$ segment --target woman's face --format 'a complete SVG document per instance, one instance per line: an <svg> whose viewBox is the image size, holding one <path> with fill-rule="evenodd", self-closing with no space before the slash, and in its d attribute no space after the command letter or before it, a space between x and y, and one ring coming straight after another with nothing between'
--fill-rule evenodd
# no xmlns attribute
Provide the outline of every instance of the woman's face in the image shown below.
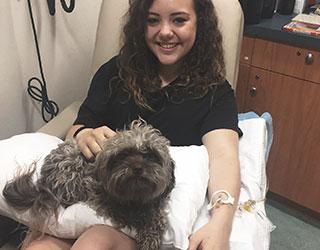
<svg viewBox="0 0 320 250"><path fill-rule="evenodd" d="M193 4L193 0L154 0L154 1L149 10L146 25L145 38L147 45L163 66L177 65L186 54L190 51L194 44L196 36L197 19Z"/></svg>

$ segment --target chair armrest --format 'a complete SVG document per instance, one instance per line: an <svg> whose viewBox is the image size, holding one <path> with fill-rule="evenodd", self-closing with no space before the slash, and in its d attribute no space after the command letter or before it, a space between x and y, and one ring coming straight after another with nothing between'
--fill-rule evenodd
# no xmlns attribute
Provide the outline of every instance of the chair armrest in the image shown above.
<svg viewBox="0 0 320 250"><path fill-rule="evenodd" d="M40 132L59 137L59 138L64 139L68 130L72 125L73 122L76 118L81 102L79 101L75 101L77 102L74 102L62 111L59 115L55 117L49 122L39 129L38 132Z"/></svg>

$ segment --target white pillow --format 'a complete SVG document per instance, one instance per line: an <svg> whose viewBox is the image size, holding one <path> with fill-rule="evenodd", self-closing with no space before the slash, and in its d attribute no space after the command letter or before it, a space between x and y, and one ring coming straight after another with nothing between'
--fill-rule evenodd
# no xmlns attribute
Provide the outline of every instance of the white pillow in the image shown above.
<svg viewBox="0 0 320 250"><path fill-rule="evenodd" d="M163 243L165 247L174 246L179 249L188 249L188 236L208 221L209 215L206 209L207 201L205 197L208 180L208 155L204 146L190 146L188 147L170 147L170 153L176 164L175 172L176 180L176 185L171 194L168 210L169 227L165 233ZM265 120L261 118L240 121L239 126L245 134L240 141L240 158L242 185L240 196L240 203L249 199L258 200L264 199L266 190L265 159L267 136ZM7 180L12 179L18 168L26 167L37 159L39 167L45 156L62 141L55 137L40 133L31 133L19 135L0 141L0 151L5 157L1 159L2 173L0 177L0 190L2 190ZM268 249L271 225L265 214L263 201L257 205L256 213L238 212L235 217L230 241L231 249L243 250ZM111 225L110 221L97 216L93 210L84 204L79 203L65 209L61 208L58 221L53 220L47 232L58 237L71 238L76 238L91 225L98 224L104 224ZM30 218L28 212L21 214L8 207L1 194L0 201L0 214L10 217L27 225ZM121 230L133 238L136 233L125 228Z"/></svg>
<svg viewBox="0 0 320 250"><path fill-rule="evenodd" d="M16 219L20 220L21 215L8 207L2 195L2 191L6 182L14 177L17 172L17 170L26 168L36 161L39 162L38 166L40 166L43 159L52 149L56 148L58 144L62 142L59 138L40 133L31 133L29 134L23 134L11 137L11 138L0 141L0 146L1 158L0 163L1 167L0 184L0 214Z"/></svg>

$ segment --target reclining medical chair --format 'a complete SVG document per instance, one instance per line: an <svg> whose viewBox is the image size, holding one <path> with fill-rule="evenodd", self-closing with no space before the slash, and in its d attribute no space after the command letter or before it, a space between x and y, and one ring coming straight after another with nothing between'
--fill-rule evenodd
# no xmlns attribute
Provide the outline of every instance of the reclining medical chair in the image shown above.
<svg viewBox="0 0 320 250"><path fill-rule="evenodd" d="M236 86L238 73L238 68L243 27L243 14L238 0L213 0L219 20L219 25L223 38L223 45L225 56L227 79L235 90ZM121 30L122 20L121 18L127 9L129 0L107 0L102 2L98 24L97 31L94 53L92 63L92 77L95 71L105 62L115 55L116 55L119 49L119 38ZM62 139L65 137L67 131L71 126L76 116L82 100L76 100L56 117L37 131L40 132L56 136ZM269 244L269 238L252 239L256 241L266 241L264 245L268 248ZM246 249L240 247L236 249ZM256 244L250 244L253 246Z"/></svg>

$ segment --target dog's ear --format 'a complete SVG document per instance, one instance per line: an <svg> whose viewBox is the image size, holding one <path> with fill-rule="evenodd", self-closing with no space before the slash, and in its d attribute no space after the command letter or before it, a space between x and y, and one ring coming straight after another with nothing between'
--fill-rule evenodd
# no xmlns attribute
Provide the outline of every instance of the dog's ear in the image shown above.
<svg viewBox="0 0 320 250"><path fill-rule="evenodd" d="M168 185L164 192L163 193L160 197L160 199L163 199L167 197L171 192L175 185L175 178L174 171L175 167L175 163L171 158L170 162L171 176L170 180L168 180Z"/></svg>
<svg viewBox="0 0 320 250"><path fill-rule="evenodd" d="M112 158L107 151L108 150L103 150L99 152L95 158L95 161L92 163L94 167L93 168L95 169L95 173L94 175L96 180L104 182L106 179L107 166L109 165L109 162Z"/></svg>

